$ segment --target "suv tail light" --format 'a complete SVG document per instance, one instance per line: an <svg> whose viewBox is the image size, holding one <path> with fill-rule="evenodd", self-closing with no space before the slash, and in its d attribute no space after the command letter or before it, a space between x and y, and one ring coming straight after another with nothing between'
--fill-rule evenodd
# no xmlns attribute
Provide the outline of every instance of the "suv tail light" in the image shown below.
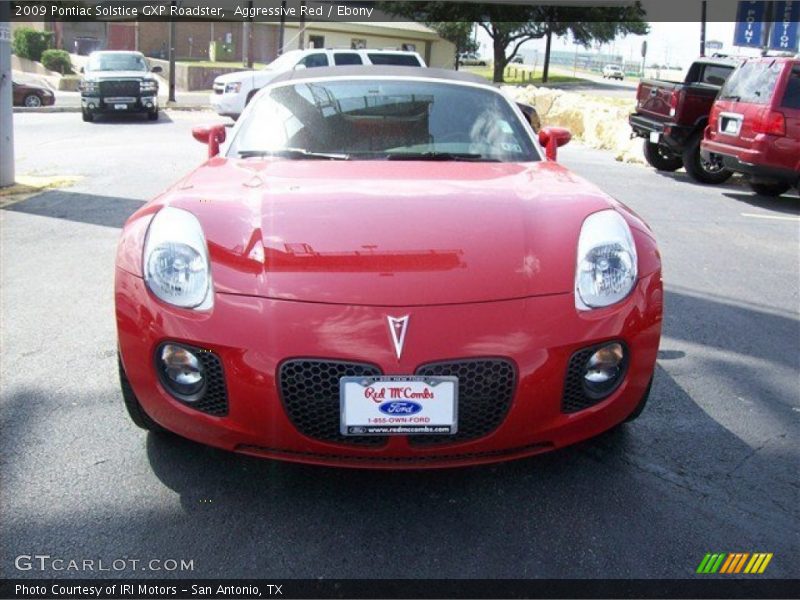
<svg viewBox="0 0 800 600"><path fill-rule="evenodd" d="M783 113L776 111L765 109L754 122L753 127L754 132L778 136L786 136L786 131L785 118Z"/></svg>

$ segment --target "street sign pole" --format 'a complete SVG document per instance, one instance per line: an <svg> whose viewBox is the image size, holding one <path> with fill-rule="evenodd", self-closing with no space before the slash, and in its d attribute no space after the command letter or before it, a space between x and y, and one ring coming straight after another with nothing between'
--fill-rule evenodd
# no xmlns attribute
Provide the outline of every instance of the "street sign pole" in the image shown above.
<svg viewBox="0 0 800 600"><path fill-rule="evenodd" d="M0 187L7 187L15 184L15 167L14 160L12 90L11 56L10 4L6 2L0 2Z"/></svg>
<svg viewBox="0 0 800 600"><path fill-rule="evenodd" d="M706 48L706 33L707 11L707 0L703 0L701 4L701 27L700 56L703 57L705 56Z"/></svg>

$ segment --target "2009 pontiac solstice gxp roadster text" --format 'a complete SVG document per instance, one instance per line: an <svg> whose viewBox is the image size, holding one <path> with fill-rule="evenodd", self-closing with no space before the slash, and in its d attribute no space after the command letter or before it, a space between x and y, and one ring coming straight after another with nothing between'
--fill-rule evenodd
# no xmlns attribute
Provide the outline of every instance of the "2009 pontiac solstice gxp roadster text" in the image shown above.
<svg viewBox="0 0 800 600"><path fill-rule="evenodd" d="M632 211L555 162L556 148L570 139L566 130L545 127L537 137L516 105L500 91L465 74L430 69L341 67L290 72L275 80L255 97L228 135L223 124L193 130L194 137L208 144L210 160L133 214L123 229L116 261L115 297L123 397L134 423L149 430L165 429L206 444L251 455L319 464L393 468L468 465L516 458L558 448L596 435L638 415L649 394L662 324L661 260L651 230Z"/></svg>

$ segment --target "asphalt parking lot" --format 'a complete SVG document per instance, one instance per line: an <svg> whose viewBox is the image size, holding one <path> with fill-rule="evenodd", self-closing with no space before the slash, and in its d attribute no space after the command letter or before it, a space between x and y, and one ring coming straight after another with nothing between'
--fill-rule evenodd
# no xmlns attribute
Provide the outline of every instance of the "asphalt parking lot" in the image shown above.
<svg viewBox="0 0 800 600"><path fill-rule="evenodd" d="M659 174L646 167L616 163L609 154L571 145L561 150L562 162L636 210L652 225L661 245L666 290L664 330L653 392L645 413L635 423L575 447L529 459L489 467L423 472L376 472L300 466L236 456L172 437L142 433L127 418L118 389L112 295L115 245L123 222L136 208L204 159L206 149L190 137L192 125L220 119L210 113L175 111L153 124L139 118L83 124L78 113L14 114L19 174L83 176L73 187L47 191L4 207L0 212L2 287L2 343L0 433L0 577L92 577L109 573L16 570L16 556L42 554L68 559L193 560L193 571L134 571L111 575L150 577L408 578L691 577L706 552L774 552L766 577L800 577L800 386L800 200L796 194L778 199L760 198L736 183L714 188L691 184L683 173Z"/></svg>

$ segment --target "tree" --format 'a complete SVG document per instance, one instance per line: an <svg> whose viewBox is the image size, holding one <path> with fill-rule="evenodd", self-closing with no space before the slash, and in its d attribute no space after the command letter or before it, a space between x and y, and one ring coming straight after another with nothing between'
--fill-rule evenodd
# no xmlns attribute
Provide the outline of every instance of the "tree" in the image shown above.
<svg viewBox="0 0 800 600"><path fill-rule="evenodd" d="M571 35L576 43L587 46L594 41L608 42L623 34L644 35L650 28L642 19L645 13L638 1L633 4L610 7L572 6L549 6L538 4L499 4L464 2L382 2L382 11L424 22L429 25L446 20L453 22L477 23L492 39L494 66L493 81L502 83L504 70L521 45L530 40L547 37L547 46L545 60L545 74L549 67L549 50L552 37Z"/></svg>
<svg viewBox="0 0 800 600"><path fill-rule="evenodd" d="M472 34L474 26L474 23L463 21L441 21L425 23L430 27L442 38L449 41L455 45L456 49L456 62L455 64L456 70L459 66L459 58L461 54L476 52L479 47Z"/></svg>

